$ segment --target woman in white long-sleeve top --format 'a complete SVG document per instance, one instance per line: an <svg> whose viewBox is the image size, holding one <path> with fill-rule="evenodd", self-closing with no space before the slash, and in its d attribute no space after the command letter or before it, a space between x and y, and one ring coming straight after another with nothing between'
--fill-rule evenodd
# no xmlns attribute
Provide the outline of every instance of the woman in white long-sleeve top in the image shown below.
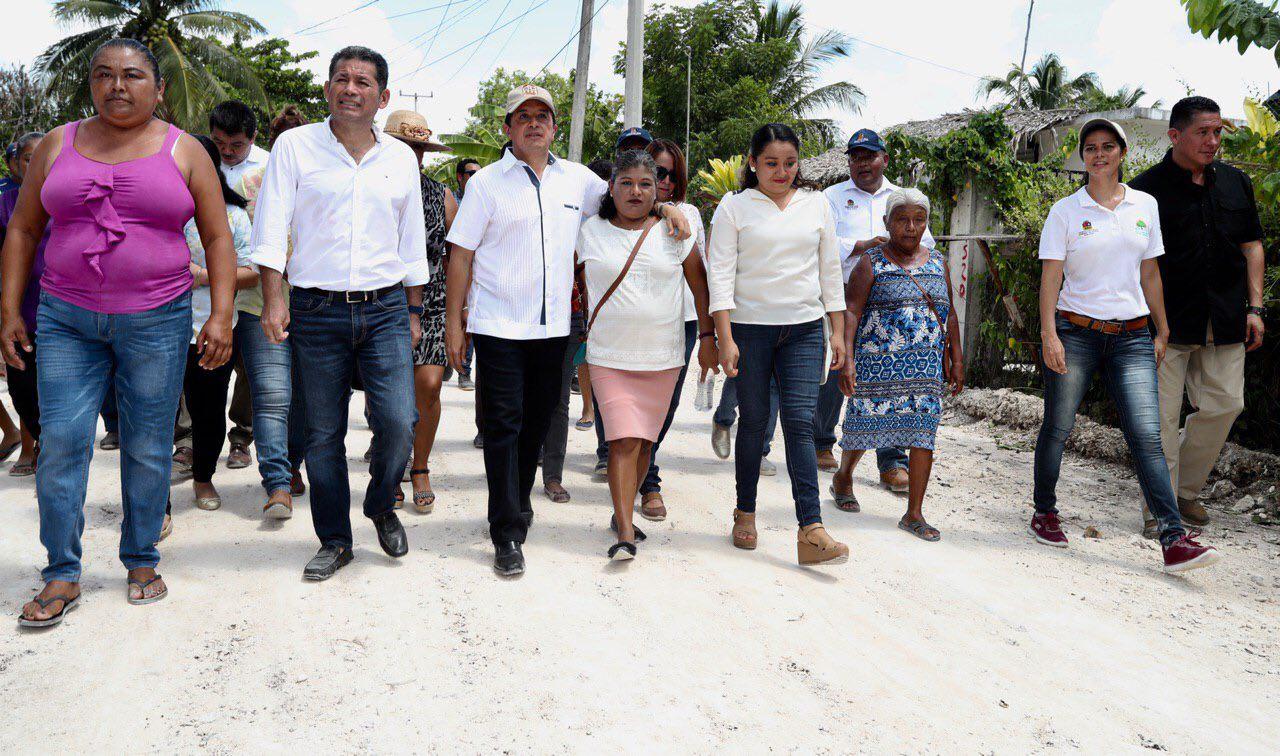
<svg viewBox="0 0 1280 756"><path fill-rule="evenodd" d="M786 457L799 527L797 553L801 565L846 562L849 548L831 538L822 525L813 434L813 425L819 386L830 370L842 368L845 355L843 316L845 308L838 243L828 201L799 172L799 138L784 124L766 124L753 135L742 191L725 196L714 215L709 252L711 306L724 370L728 376L737 376L741 415L735 453L736 495L732 541L740 549L756 548L755 512L771 380L778 380Z"/></svg>

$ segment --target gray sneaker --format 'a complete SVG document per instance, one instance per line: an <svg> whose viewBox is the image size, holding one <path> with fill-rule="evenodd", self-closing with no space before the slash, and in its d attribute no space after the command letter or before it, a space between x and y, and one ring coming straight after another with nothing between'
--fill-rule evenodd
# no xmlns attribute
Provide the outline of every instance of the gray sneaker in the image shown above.
<svg viewBox="0 0 1280 756"><path fill-rule="evenodd" d="M728 459L731 452L731 440L730 427L717 424L713 422L712 445L713 450L716 456L721 459Z"/></svg>
<svg viewBox="0 0 1280 756"><path fill-rule="evenodd" d="M766 457L762 457L760 468L760 476L777 476L777 467Z"/></svg>
<svg viewBox="0 0 1280 756"><path fill-rule="evenodd" d="M464 391L474 391L475 387L473 380L469 374L459 373L457 383L459 388Z"/></svg>

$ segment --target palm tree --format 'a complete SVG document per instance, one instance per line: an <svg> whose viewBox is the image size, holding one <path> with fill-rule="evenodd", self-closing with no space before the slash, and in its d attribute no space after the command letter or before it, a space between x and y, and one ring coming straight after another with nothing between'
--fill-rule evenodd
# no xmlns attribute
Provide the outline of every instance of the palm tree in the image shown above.
<svg viewBox="0 0 1280 756"><path fill-rule="evenodd" d="M986 97L997 96L1007 105L1015 109L1030 110L1048 110L1067 107L1077 103L1090 92L1098 90L1099 84L1097 75L1091 71L1072 77L1055 53L1046 53L1041 59L1035 62L1028 72L1015 65L1003 78L985 77L979 88L979 93Z"/></svg>
<svg viewBox="0 0 1280 756"><path fill-rule="evenodd" d="M838 125L831 119L805 117L815 111L836 108L858 113L865 98L861 89L852 83L842 81L822 86L815 86L822 68L835 61L848 58L852 51L852 39L839 32L825 29L804 42L805 23L799 2L784 7L776 0L770 0L769 4L757 17L756 41L761 43L779 40L793 49L792 57L770 76L770 89L774 100L797 117L797 131L802 139L823 144L833 143L838 137Z"/></svg>
<svg viewBox="0 0 1280 756"><path fill-rule="evenodd" d="M86 112L90 107L86 70L92 54L100 44L114 37L129 37L143 42L156 54L166 86L164 106L170 119L185 129L199 129L209 107L227 96L223 80L255 99L254 104L265 106L266 98L261 85L252 70L228 51L219 38L264 33L266 28L249 15L220 9L218 0L59 0L53 3L53 15L62 25L87 24L96 27L64 38L50 46L36 61L36 70L45 78L49 88L64 94L75 108Z"/></svg>
<svg viewBox="0 0 1280 756"><path fill-rule="evenodd" d="M1089 91L1082 97L1080 102L1081 106L1091 110L1099 111L1124 109L1138 107L1141 101L1148 94L1142 86L1138 85L1133 87L1123 86L1114 92L1108 93L1100 87ZM1160 108L1163 102L1158 99L1145 106L1152 108Z"/></svg>

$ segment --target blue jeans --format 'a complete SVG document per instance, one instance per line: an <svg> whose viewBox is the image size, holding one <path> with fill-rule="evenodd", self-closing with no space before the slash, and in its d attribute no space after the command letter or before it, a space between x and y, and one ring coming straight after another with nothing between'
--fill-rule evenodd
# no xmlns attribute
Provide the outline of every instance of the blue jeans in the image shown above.
<svg viewBox="0 0 1280 756"><path fill-rule="evenodd" d="M289 340L277 345L266 339L259 316L241 311L235 329L236 348L244 361L245 375L248 380L252 405L252 423L262 485L268 494L281 489L289 490L293 471L301 467L305 451L305 413L301 392L293 392L292 346Z"/></svg>
<svg viewBox="0 0 1280 756"><path fill-rule="evenodd" d="M370 301L347 304L343 294L296 287L291 290L290 304L291 324L289 330L306 417L306 457L313 525L321 544L351 548L350 493L345 444L353 370L359 369L373 434L371 476L363 504L364 515L371 518L393 511L395 495L411 452L416 413L407 305L404 290L398 287L373 297Z"/></svg>
<svg viewBox="0 0 1280 756"><path fill-rule="evenodd" d="M189 293L147 312L113 315L92 312L42 292L37 317L40 351L37 377L42 428L37 480L41 541L48 553L48 565L42 572L43 579L76 582L80 579L85 499L97 417L113 378L119 410L120 455L123 514L119 555L126 569L155 567L160 559L156 546L168 502L174 418L177 412L193 325Z"/></svg>
<svg viewBox="0 0 1280 756"><path fill-rule="evenodd" d="M820 389L816 415L815 446L818 451L831 451L836 444L835 428L841 421L841 411L845 404L844 397L839 388L839 371L831 371L826 382ZM896 469L908 469L908 455L906 449L898 447L887 447L876 450L877 465L881 474Z"/></svg>
<svg viewBox="0 0 1280 756"><path fill-rule="evenodd" d="M737 377L725 378L721 392L721 396L713 415L713 423L729 429L736 422L738 403ZM775 380L770 386L769 397L769 415L767 419L762 456L767 458L771 451L771 447L776 428L779 411L779 401L777 384Z"/></svg>
<svg viewBox="0 0 1280 756"><path fill-rule="evenodd" d="M1044 418L1035 450L1034 469L1034 503L1037 514L1056 513L1056 489L1065 445L1074 424L1076 412L1095 374L1100 372L1119 413L1122 428L1148 509L1159 522L1162 543L1167 545L1183 535L1184 531L1161 445L1159 405L1154 350L1150 336L1146 330L1110 335L1073 325L1060 316L1056 320L1058 335L1064 347L1068 372L1064 375L1045 369Z"/></svg>
<svg viewBox="0 0 1280 756"><path fill-rule="evenodd" d="M737 508L745 512L755 512L760 466L768 417L770 387L776 380L788 471L799 527L821 522L814 433L814 419L824 359L823 327L820 320L793 325L761 325L732 323L732 334L739 351L737 388L741 421L735 446Z"/></svg>

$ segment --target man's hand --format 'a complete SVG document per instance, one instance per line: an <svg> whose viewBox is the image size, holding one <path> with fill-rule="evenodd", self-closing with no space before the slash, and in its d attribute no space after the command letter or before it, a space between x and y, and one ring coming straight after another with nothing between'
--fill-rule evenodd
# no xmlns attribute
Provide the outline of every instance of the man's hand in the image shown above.
<svg viewBox="0 0 1280 756"><path fill-rule="evenodd" d="M854 394L856 386L856 377L854 359L847 359L840 371L839 382L839 388L844 396L850 397Z"/></svg>
<svg viewBox="0 0 1280 756"><path fill-rule="evenodd" d="M1046 367L1056 373L1061 374L1066 374L1067 370L1064 347L1056 331L1042 336L1042 355Z"/></svg>
<svg viewBox="0 0 1280 756"><path fill-rule="evenodd" d="M871 239L862 240L855 243L852 250L852 254L856 255L860 255L875 247L888 243L889 239L884 236L877 236Z"/></svg>
<svg viewBox="0 0 1280 756"><path fill-rule="evenodd" d="M719 344L718 350L720 366L726 377L736 377L738 373L739 350L735 342L731 339Z"/></svg>
<svg viewBox="0 0 1280 756"><path fill-rule="evenodd" d="M204 325L196 339L197 352L202 355L198 365L207 370L211 370L223 365L229 360L232 350L232 331L231 318L227 316L215 317L211 316Z"/></svg>
<svg viewBox="0 0 1280 756"><path fill-rule="evenodd" d="M4 317L0 324L0 349L3 353L4 362L19 369L26 370L26 365L20 354L32 352L32 347L22 317L16 316Z"/></svg>
<svg viewBox="0 0 1280 756"><path fill-rule="evenodd" d="M719 374L720 370L719 364L720 360L719 350L713 337L699 339L698 360L701 371L700 380L705 380L707 373Z"/></svg>
<svg viewBox="0 0 1280 756"><path fill-rule="evenodd" d="M415 313L409 313L409 319L411 342L411 349L416 348L421 340L422 334L421 316Z"/></svg>
<svg viewBox="0 0 1280 756"><path fill-rule="evenodd" d="M1246 324L1247 333L1246 340L1246 351L1253 351L1257 349L1262 345L1265 332L1265 326L1261 316L1254 314L1247 315Z"/></svg>
<svg viewBox="0 0 1280 756"><path fill-rule="evenodd" d="M265 302L260 322L267 339L273 344L282 344L289 334L287 330L290 320L288 308L281 300L270 299Z"/></svg>
<svg viewBox="0 0 1280 756"><path fill-rule="evenodd" d="M681 241L688 239L693 234L687 218L673 203L665 203L661 206L660 215L667 220L671 228L670 235Z"/></svg>
<svg viewBox="0 0 1280 756"><path fill-rule="evenodd" d="M1156 366L1160 366L1166 354L1169 335L1169 332L1158 332L1153 339L1153 344Z"/></svg>

